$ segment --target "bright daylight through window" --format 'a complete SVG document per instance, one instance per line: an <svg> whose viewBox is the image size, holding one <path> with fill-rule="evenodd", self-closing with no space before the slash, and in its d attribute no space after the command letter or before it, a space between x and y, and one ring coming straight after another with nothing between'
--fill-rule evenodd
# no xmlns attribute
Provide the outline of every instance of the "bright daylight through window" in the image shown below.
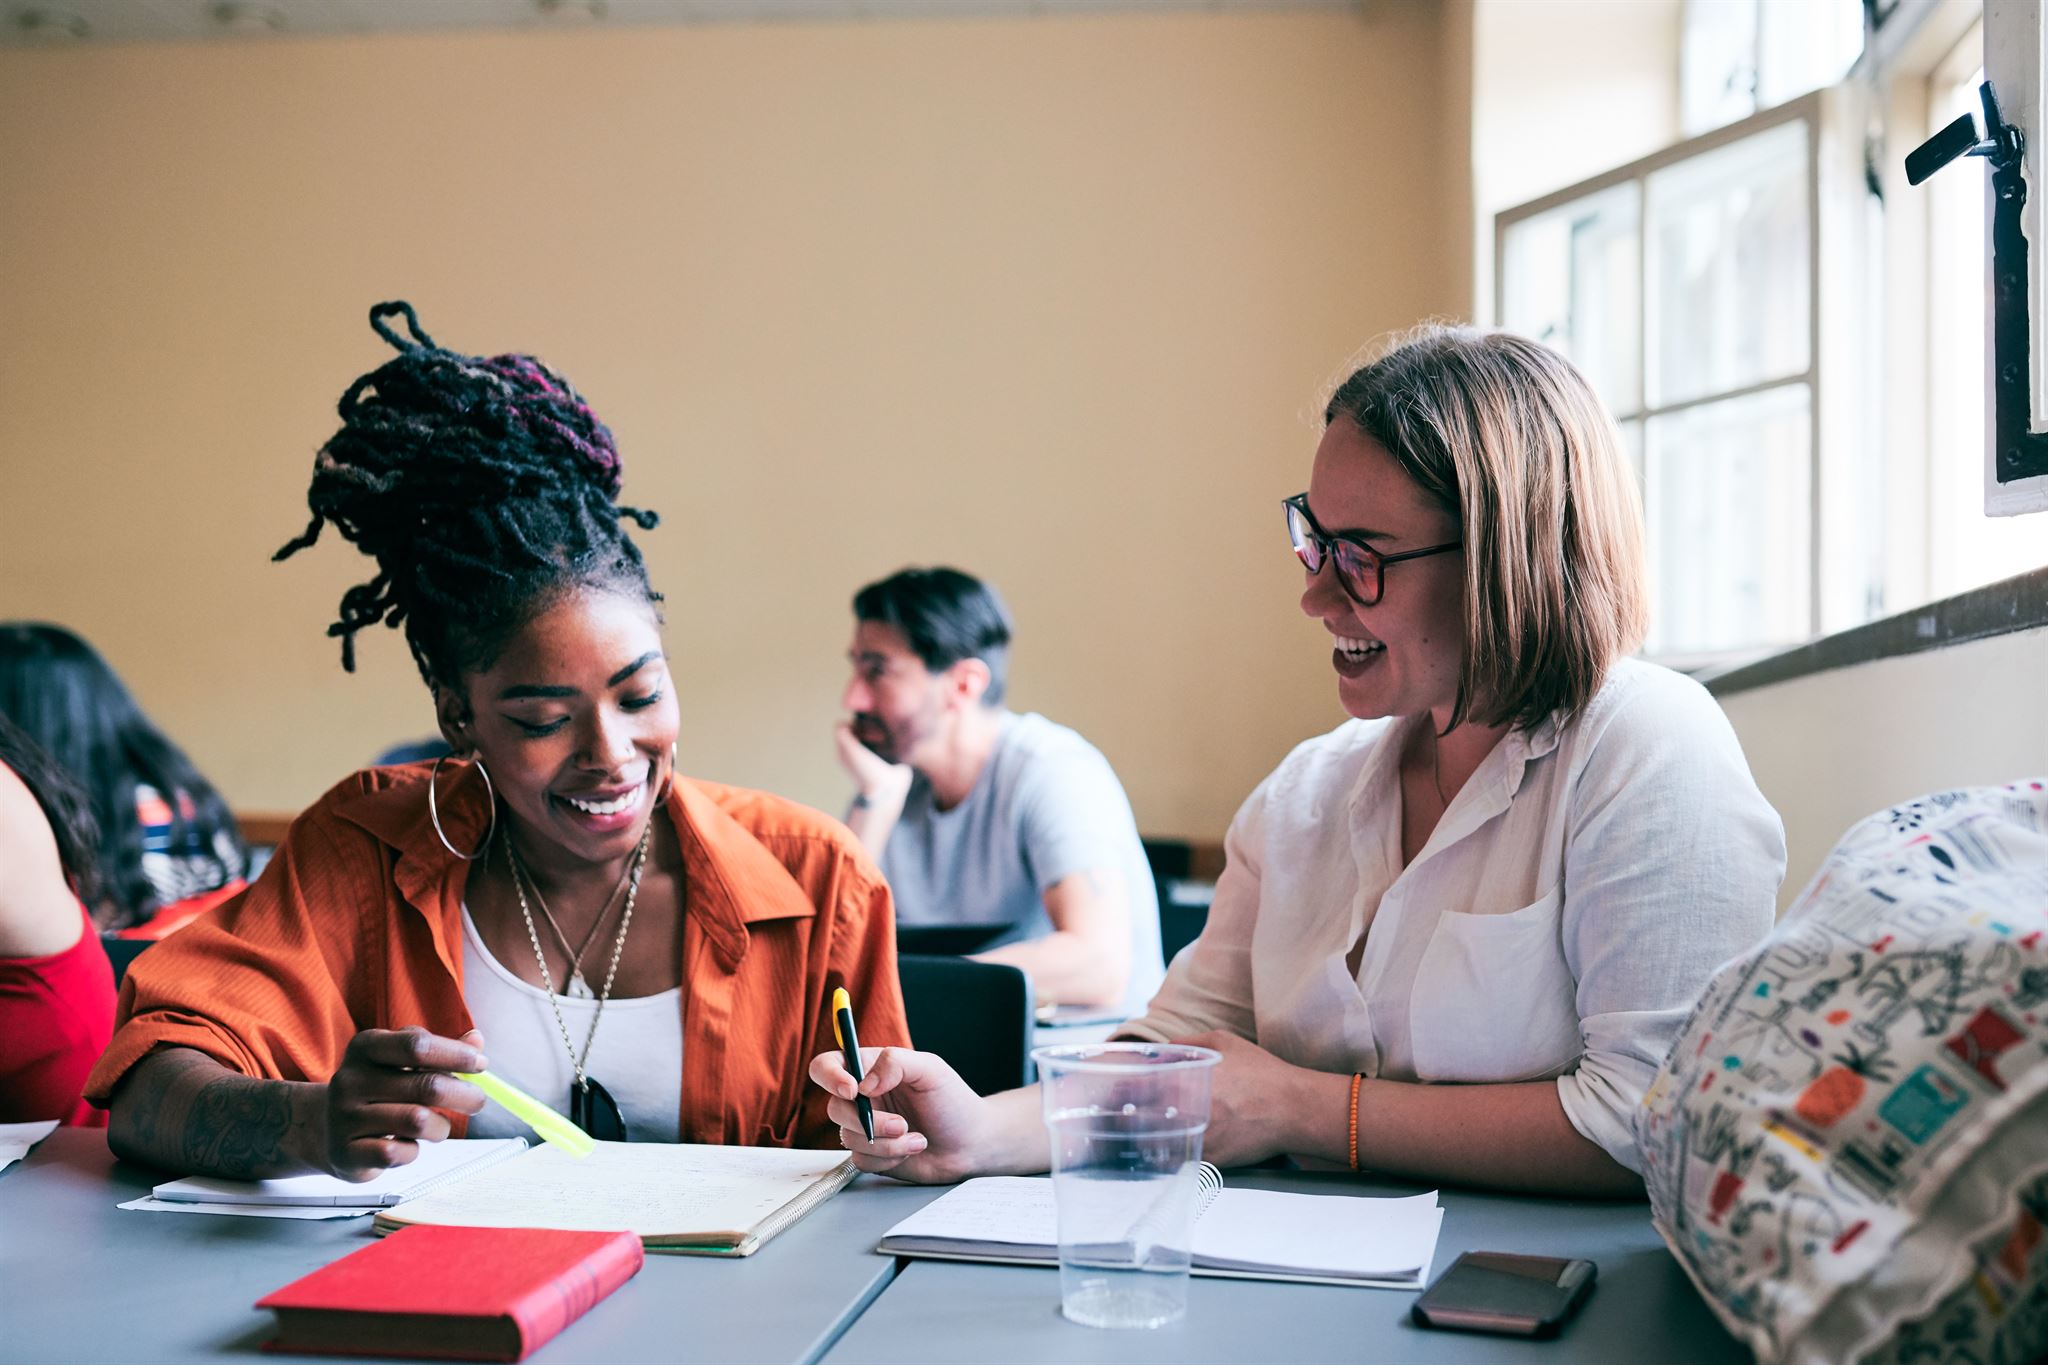
<svg viewBox="0 0 2048 1365"><path fill-rule="evenodd" d="M1979 161L1955 167L1901 205L1896 161L1977 98L1983 36L1953 0L1896 0L1876 6L1869 48L1858 0L1689 0L1683 8L1677 94L1683 142L1502 213L1495 218L1495 315L1501 324L1560 346L1584 368L1618 419L1642 488L1656 601L1648 654L1683 666L1711 664L1793 644L2040 566L2048 560L2048 529L2035 520L1985 517L1986 181ZM2041 22L2035 7L2032 56L2039 67Z"/></svg>

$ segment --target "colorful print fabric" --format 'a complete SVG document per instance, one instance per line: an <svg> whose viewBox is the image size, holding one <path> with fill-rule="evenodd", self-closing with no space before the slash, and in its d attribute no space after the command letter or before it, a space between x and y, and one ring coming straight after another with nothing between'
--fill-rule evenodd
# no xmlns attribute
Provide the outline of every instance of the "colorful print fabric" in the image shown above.
<svg viewBox="0 0 2048 1365"><path fill-rule="evenodd" d="M1861 1365L1965 1365L2039 1365L2048 1348L2048 1235L2048 1175L2035 1180L2020 1193L2018 1211L2008 1223L1996 1227L1976 1245L1966 1277L1932 1313L1903 1325L1886 1345L1865 1358Z"/></svg>
<svg viewBox="0 0 2048 1365"><path fill-rule="evenodd" d="M2009 1322L2009 1309L2040 1299L2038 1282L1972 1298L1954 1293L1979 1266L1953 1248L2031 1220L2012 1171L2038 1178L2048 1167L2048 782L1935 794L1865 820L1850 831L1765 943L1717 972L1646 1095L1637 1124L1658 1229L1727 1326L1763 1359L1841 1358L1888 1340L1938 1301L1949 1315L1975 1313L1978 1338L2006 1346L1963 1355L1985 1361L2012 1349L2015 1327L2034 1341L2012 1360L2045 1348L2040 1312ZM1952 1213L1995 1168L1985 1220L1946 1252L1913 1235L1932 1212ZM2013 1264L2037 1274L2032 1248Z"/></svg>

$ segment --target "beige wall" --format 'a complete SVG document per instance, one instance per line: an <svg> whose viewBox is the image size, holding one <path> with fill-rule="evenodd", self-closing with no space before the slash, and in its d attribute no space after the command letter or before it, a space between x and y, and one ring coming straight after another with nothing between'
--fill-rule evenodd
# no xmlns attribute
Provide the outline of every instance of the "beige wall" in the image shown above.
<svg viewBox="0 0 2048 1365"><path fill-rule="evenodd" d="M1780 900L1781 908L1803 888L1835 841L1857 820L1910 797L1949 788L2048 776L2048 713L2041 705L2040 679L2048 675L2048 630L2033 630L1807 676L1726 697L1723 702L1764 795L1776 806L1786 826L1789 866Z"/></svg>
<svg viewBox="0 0 2048 1365"><path fill-rule="evenodd" d="M99 643L161 721L242 808L295 808L389 742L432 730L426 696L398 639L379 631L348 678L321 629L366 564L334 538L282 567L267 557L304 524L304 478L345 384L384 357L363 318L373 300L407 296L446 345L537 351L574 379L622 439L629 497L667 517L643 542L669 609L687 769L837 807L848 790L828 752L854 587L907 562L953 561L995 579L1019 617L1013 701L1079 727L1118 764L1146 830L1216 839L1241 797L1292 743L1341 719L1318 629L1298 615L1277 501L1305 484L1317 390L1351 351L1380 331L1468 307L1466 110L1443 107L1439 74L1470 65L1432 3L1341 13L731 27L0 51L0 460L0 613L69 623Z"/></svg>

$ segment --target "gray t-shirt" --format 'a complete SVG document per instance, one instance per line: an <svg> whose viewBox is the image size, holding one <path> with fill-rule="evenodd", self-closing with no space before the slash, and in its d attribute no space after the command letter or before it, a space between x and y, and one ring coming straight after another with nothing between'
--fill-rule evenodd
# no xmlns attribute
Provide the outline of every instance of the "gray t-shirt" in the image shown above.
<svg viewBox="0 0 2048 1365"><path fill-rule="evenodd" d="M1132 968L1123 1006L1131 1016L1141 1012L1164 978L1156 890L1127 797L1106 758L1078 733L1035 714L1004 713L991 755L972 791L954 809L939 811L923 776L914 778L900 818L883 851L880 867L892 890L898 921L905 925L1005 923L1013 927L998 943L1035 939L1054 931L1043 905L1044 891L1068 876L1094 867L1119 869L1128 893L1132 934Z"/></svg>

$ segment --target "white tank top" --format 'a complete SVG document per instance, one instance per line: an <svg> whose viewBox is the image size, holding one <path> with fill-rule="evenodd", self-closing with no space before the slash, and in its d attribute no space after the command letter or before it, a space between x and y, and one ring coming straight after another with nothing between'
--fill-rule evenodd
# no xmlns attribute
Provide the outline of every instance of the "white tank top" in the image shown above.
<svg viewBox="0 0 2048 1365"><path fill-rule="evenodd" d="M678 1142L682 1048L680 987L651 996L608 1000L587 1060L586 1075L602 1084L619 1105L630 1142ZM575 1072L546 992L514 975L486 949L465 902L462 908L464 939L464 997L493 1072L566 1114ZM532 1135L526 1126L493 1102L470 1122L468 1135L479 1139ZM579 1052L597 1009L596 1000L557 996L562 1018Z"/></svg>

